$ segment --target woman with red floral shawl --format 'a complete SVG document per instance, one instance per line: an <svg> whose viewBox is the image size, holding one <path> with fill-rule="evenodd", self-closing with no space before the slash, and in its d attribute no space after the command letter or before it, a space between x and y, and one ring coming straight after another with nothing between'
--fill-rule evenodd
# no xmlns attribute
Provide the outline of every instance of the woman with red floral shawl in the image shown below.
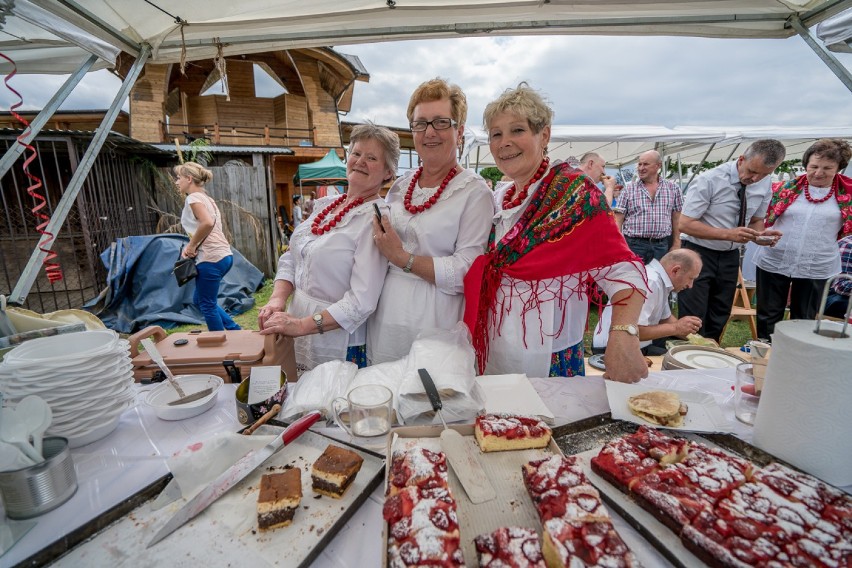
<svg viewBox="0 0 852 568"><path fill-rule="evenodd" d="M849 164L852 148L842 139L820 139L804 152L802 162L807 174L774 187L765 222L767 228L772 227L785 235L771 248L761 247L754 257L757 268L757 337L769 339L774 330L775 324L783 318L789 296L791 319L815 319L826 281L841 271L838 240L852 233L852 179L839 173Z"/></svg>
<svg viewBox="0 0 852 568"><path fill-rule="evenodd" d="M590 294L597 282L615 306L606 355L607 378L633 383L647 375L647 366L640 352L636 324L644 300L645 276L642 263L628 248L601 193L584 173L563 163L551 163L546 156L553 113L538 93L524 83L507 91L485 108L484 120L489 136L491 152L500 170L513 182L495 190L496 211L486 254L477 258L465 279L465 321L472 333L480 371L488 374L525 373L529 376L570 376L583 374L583 334L586 324Z"/></svg>

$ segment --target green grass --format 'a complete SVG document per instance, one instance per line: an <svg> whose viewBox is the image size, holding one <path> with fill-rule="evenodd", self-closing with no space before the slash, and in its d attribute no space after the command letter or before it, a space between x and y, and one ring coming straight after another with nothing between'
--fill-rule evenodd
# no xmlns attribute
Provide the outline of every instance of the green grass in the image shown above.
<svg viewBox="0 0 852 568"><path fill-rule="evenodd" d="M266 279L260 289L252 295L255 301L254 306L246 312L233 318L243 329L254 330L258 330L257 319L259 309L268 302L273 290L274 279ZM194 324L192 325L184 325L176 327L167 331L168 334L191 331L192 329L207 328L202 324Z"/></svg>
<svg viewBox="0 0 852 568"><path fill-rule="evenodd" d="M255 304L252 309L234 318L244 329L257 330L257 316L259 309L267 303L273 290L273 279L267 279L259 290L254 294ZM748 324L744 321L732 321L728 326L721 342L721 347L740 347L752 338ZM591 308L590 313L588 330L584 337L584 346L587 353L591 353L592 338L594 329L598 322L597 308ZM167 331L169 333L186 332L204 326L202 325L182 325Z"/></svg>

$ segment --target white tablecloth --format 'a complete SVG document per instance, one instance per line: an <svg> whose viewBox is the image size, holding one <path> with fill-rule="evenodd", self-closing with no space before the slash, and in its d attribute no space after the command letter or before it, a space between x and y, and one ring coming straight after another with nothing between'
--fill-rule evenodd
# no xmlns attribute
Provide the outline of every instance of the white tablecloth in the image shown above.
<svg viewBox="0 0 852 568"><path fill-rule="evenodd" d="M160 420L143 404L125 412L116 430L100 441L72 450L79 486L77 493L65 504L53 511L37 518L37 526L0 559L0 566L12 566L34 554L44 547L86 523L168 473L166 458L191 443L217 432L238 430L233 393L237 385L225 385L214 408L195 418L172 422ZM381 565L381 543L383 491L380 487L371 495L313 564L318 567L357 567ZM601 377L530 379L555 416L557 426L609 411L604 383ZM733 419L733 370L712 371L678 371L652 372L644 385L699 390L713 394L725 414L735 425L735 434L746 441L751 441L751 428ZM342 439L347 436L338 428L314 427L316 431ZM617 518L616 527L623 531L633 531ZM660 556L658 566L669 566Z"/></svg>

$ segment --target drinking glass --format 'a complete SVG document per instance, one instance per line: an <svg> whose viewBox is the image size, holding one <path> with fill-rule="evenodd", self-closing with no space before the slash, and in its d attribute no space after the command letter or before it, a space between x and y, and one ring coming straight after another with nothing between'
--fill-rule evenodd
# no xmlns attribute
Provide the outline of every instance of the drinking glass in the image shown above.
<svg viewBox="0 0 852 568"><path fill-rule="evenodd" d="M746 424L753 425L757 412L760 398L755 389L755 382L754 369L752 363L742 363L737 365L736 370L735 392L734 403L735 417L740 421Z"/></svg>
<svg viewBox="0 0 852 568"><path fill-rule="evenodd" d="M389 432L392 424L393 410L393 395L390 389L381 385L362 385L351 390L345 398L337 398L332 401L331 407L335 422L355 439L364 439L368 441L375 441ZM340 408L346 406L346 413L342 413Z"/></svg>

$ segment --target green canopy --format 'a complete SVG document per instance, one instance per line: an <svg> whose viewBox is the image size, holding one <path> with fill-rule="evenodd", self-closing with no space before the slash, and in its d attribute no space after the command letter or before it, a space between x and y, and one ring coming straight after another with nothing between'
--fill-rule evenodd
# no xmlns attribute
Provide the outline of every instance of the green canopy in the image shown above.
<svg viewBox="0 0 852 568"><path fill-rule="evenodd" d="M335 150L331 149L320 161L298 165L298 172L294 177L294 184L302 186L343 185L347 185L346 172L346 166L338 157Z"/></svg>

